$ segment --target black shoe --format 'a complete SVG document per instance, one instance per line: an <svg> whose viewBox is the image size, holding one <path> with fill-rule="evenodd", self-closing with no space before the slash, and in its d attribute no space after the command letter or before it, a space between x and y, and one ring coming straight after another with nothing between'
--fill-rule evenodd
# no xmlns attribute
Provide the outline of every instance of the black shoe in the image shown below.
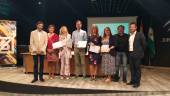
<svg viewBox="0 0 170 96"><path fill-rule="evenodd" d="M44 79L40 79L41 82L45 82L45 80Z"/></svg>
<svg viewBox="0 0 170 96"><path fill-rule="evenodd" d="M134 83L133 88L137 88L141 85L139 84L135 84Z"/></svg>
<svg viewBox="0 0 170 96"><path fill-rule="evenodd" d="M120 80L112 79L113 82L118 82Z"/></svg>
<svg viewBox="0 0 170 96"><path fill-rule="evenodd" d="M134 83L130 82L128 83L126 84L128 85L134 85Z"/></svg>
<svg viewBox="0 0 170 96"><path fill-rule="evenodd" d="M78 78L79 76L80 75L75 75L75 78Z"/></svg>
<svg viewBox="0 0 170 96"><path fill-rule="evenodd" d="M125 79L122 80L124 81L122 82L127 83L127 80Z"/></svg>
<svg viewBox="0 0 170 96"><path fill-rule="evenodd" d="M34 79L30 82L32 83L34 83L39 80L37 79Z"/></svg>
<svg viewBox="0 0 170 96"><path fill-rule="evenodd" d="M115 75L114 75L112 80L115 82L118 82L120 78L116 73Z"/></svg>

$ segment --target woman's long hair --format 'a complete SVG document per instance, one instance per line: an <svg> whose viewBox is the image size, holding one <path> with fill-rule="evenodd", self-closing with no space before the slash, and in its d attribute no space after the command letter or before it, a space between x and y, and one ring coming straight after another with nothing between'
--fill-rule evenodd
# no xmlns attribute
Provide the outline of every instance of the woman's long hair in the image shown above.
<svg viewBox="0 0 170 96"><path fill-rule="evenodd" d="M66 34L68 35L69 34L68 29L66 26L62 26L60 29L60 33L58 34L63 35L63 32L62 32L65 28L66 30Z"/></svg>
<svg viewBox="0 0 170 96"><path fill-rule="evenodd" d="M92 25L90 35L92 36L90 37L95 37L94 34L94 29L96 32L96 37L99 37L98 28L96 25Z"/></svg>
<svg viewBox="0 0 170 96"><path fill-rule="evenodd" d="M111 29L109 27L105 27L104 30L103 38L102 39L106 38L106 32L105 34L106 30L107 29L108 29L110 33L110 36L112 36Z"/></svg>

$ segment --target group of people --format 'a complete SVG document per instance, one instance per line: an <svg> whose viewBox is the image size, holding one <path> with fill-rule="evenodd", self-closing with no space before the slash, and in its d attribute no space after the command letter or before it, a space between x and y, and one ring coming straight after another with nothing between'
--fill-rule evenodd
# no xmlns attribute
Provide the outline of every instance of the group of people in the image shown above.
<svg viewBox="0 0 170 96"><path fill-rule="evenodd" d="M49 74L49 78L51 79L55 78L56 66L60 60L61 64L60 71L61 79L70 79L70 59L72 58L72 54L71 50L74 49L75 76L75 77L79 77L82 73L83 78L87 78L86 66L85 56L87 50L88 52L89 61L90 69L90 80L96 80L97 71L98 69L98 65L101 64L101 70L103 75L105 76L104 81L109 82L113 80L118 82L121 75L123 79L123 81L129 85L133 85L135 88L140 86L141 72L140 64L142 59L144 55L145 42L145 38L142 32L137 32L137 26L135 22L130 23L129 28L130 31L129 34L124 33L124 29L125 29L123 25L118 26L117 31L119 32L113 36L109 27L104 28L103 36L99 36L98 28L96 25L92 25L89 36L88 36L86 31L82 30L82 21L77 19L76 24L76 30L69 34L67 26L61 26L59 34L60 35L56 34L56 30L54 25L48 25L48 33L42 30L44 25L42 21L38 21L36 25L37 29L31 32L30 41L30 51L33 56L34 64L34 78L31 82L33 83L38 81L38 74L39 72L39 80L44 82L43 75L44 59L46 54L48 64ZM104 45L109 46L107 52L93 52L88 49L93 46L97 46L101 47ZM129 61L131 73L131 82L127 83L127 69L128 71L127 63L129 57ZM61 40L64 46L60 48L54 49L52 44ZM87 48L78 48L78 41L87 41ZM38 72L38 60L40 64Z"/></svg>

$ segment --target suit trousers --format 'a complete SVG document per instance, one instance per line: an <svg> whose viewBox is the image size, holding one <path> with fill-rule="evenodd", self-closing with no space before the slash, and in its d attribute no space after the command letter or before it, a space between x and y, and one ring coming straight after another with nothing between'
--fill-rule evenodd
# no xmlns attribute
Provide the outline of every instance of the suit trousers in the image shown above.
<svg viewBox="0 0 170 96"><path fill-rule="evenodd" d="M141 66L140 68L141 60L142 58L135 55L136 54L132 52L131 51L129 55L129 59L131 74L131 83L136 84L140 84L141 76Z"/></svg>
<svg viewBox="0 0 170 96"><path fill-rule="evenodd" d="M33 55L33 60L34 60L34 78L35 80L38 80L38 73L39 73L39 79L43 79L43 69L44 69L44 55ZM40 66L38 67L38 60L41 60L39 62L40 63ZM39 68L39 71L38 71L38 68ZM39 58L39 59L38 59Z"/></svg>

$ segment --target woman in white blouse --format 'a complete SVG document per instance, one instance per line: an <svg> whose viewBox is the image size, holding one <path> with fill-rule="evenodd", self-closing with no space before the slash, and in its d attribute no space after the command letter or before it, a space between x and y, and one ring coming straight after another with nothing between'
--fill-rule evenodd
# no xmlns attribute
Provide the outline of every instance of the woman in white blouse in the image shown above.
<svg viewBox="0 0 170 96"><path fill-rule="evenodd" d="M61 79L65 79L63 78L69 79L70 75L70 59L72 55L71 54L72 43L71 36L68 32L68 30L66 26L63 26L60 28L59 41L61 41L63 45L62 49L61 47L59 53L59 57L61 60L61 67L60 71Z"/></svg>

